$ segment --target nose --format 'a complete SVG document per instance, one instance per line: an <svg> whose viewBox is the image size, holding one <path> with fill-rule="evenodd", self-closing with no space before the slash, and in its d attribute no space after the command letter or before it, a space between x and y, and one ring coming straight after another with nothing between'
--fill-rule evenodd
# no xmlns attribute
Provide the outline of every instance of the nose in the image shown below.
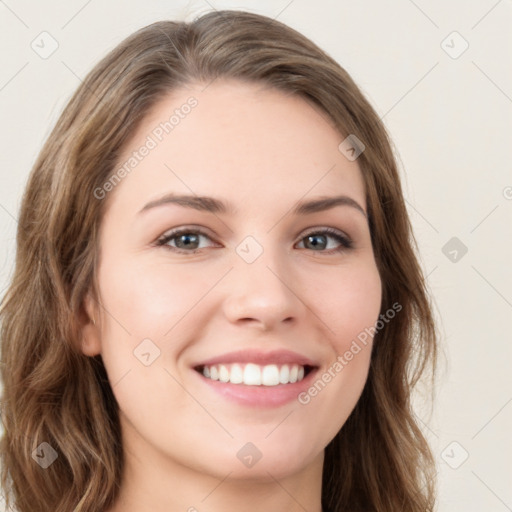
<svg viewBox="0 0 512 512"><path fill-rule="evenodd" d="M306 307L299 294L297 279L294 279L293 273L283 260L283 255L279 256L271 254L270 250L266 250L255 262L248 263L241 258L235 260L233 269L229 274L225 300L223 306L225 316L231 323L252 325L264 331L275 329L284 324L292 324L297 322Z"/></svg>

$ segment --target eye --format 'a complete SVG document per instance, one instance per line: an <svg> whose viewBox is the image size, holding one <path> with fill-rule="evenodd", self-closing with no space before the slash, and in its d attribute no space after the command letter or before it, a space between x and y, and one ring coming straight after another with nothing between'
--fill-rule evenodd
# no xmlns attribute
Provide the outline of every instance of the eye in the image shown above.
<svg viewBox="0 0 512 512"><path fill-rule="evenodd" d="M303 244L303 248L315 251L316 252L323 252L328 254L341 252L352 248L353 244L352 240L342 233L332 228L324 228L316 231L312 231L304 236L298 244ZM329 239L334 240L334 245L329 243Z"/></svg>
<svg viewBox="0 0 512 512"><path fill-rule="evenodd" d="M180 228L167 233L157 240L156 244L159 246L165 246L174 251L184 253L194 253L204 248L206 246L201 246L201 239L205 239L212 240L206 233L199 229L195 228Z"/></svg>
<svg viewBox="0 0 512 512"><path fill-rule="evenodd" d="M209 246L207 245L201 245L201 240L212 240L210 236L201 229L193 227L184 227L170 231L157 240L156 245L165 247L175 252L186 254L193 254ZM308 232L300 241L298 245L302 244L302 248L327 254L338 253L353 247L353 241L341 232L332 228L324 228Z"/></svg>

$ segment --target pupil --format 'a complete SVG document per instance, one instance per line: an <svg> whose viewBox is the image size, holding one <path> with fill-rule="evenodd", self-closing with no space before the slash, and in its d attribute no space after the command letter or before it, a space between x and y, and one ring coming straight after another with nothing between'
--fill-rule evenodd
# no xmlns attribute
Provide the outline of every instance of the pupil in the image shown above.
<svg viewBox="0 0 512 512"><path fill-rule="evenodd" d="M325 237L321 235L322 236L315 235L311 235L307 237L309 242L314 246L312 247L319 247L323 249L326 247ZM325 240L322 242L318 242L318 239L321 238Z"/></svg>
<svg viewBox="0 0 512 512"><path fill-rule="evenodd" d="M197 244L198 240L198 236L194 234L182 234L179 238L178 236L177 245L180 246L185 247L189 247L194 244ZM184 243L183 244L180 242L184 241Z"/></svg>

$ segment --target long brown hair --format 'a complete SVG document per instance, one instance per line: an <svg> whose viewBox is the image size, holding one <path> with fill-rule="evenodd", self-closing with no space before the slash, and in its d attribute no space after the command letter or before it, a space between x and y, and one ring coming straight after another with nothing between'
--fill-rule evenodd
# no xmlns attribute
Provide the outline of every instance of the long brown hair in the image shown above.
<svg viewBox="0 0 512 512"><path fill-rule="evenodd" d="M6 499L12 501L20 512L95 512L111 507L117 496L124 462L117 405L100 356L86 357L80 350L79 320L87 291L95 288L98 230L106 200L98 200L93 193L113 175L120 154L146 113L173 89L194 82L208 84L218 78L260 82L313 102L343 137L353 133L366 147L358 160L365 181L372 243L383 286L382 313L399 303L403 309L375 335L368 378L359 401L343 427L326 448L322 489L322 506L328 511L431 512L435 503L435 472L433 455L419 427L411 403L412 390L424 374L434 379L437 349L435 321L403 197L394 154L383 124L346 71L339 64L301 34L271 18L239 11L220 11L207 14L190 23L164 21L151 24L128 37L95 66L70 100L34 164L22 202L17 237L17 252L14 276L1 306L1 377L4 385L1 409L4 431L1 443L2 485ZM58 456L45 470L35 461L45 441Z"/></svg>

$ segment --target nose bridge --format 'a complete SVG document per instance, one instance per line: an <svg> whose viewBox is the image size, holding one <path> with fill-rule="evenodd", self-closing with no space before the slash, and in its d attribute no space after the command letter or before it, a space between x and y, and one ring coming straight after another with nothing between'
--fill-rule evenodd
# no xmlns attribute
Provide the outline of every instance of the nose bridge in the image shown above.
<svg viewBox="0 0 512 512"><path fill-rule="evenodd" d="M268 327L276 323L299 316L302 305L294 289L292 274L292 269L286 260L286 251L276 243L272 242L272 235L258 240L253 236L248 236L236 247L233 264L234 268L230 273L228 290L225 302L225 314L232 321L251 319Z"/></svg>
<svg viewBox="0 0 512 512"><path fill-rule="evenodd" d="M237 274L237 279L246 283L247 291L251 291L254 293L266 293L278 296L279 295L286 295L291 292L287 285L287 281L292 270L286 259L285 247L281 247L274 241L272 236L266 236L264 240L260 237L258 241L254 236L248 236L237 246L234 272Z"/></svg>

